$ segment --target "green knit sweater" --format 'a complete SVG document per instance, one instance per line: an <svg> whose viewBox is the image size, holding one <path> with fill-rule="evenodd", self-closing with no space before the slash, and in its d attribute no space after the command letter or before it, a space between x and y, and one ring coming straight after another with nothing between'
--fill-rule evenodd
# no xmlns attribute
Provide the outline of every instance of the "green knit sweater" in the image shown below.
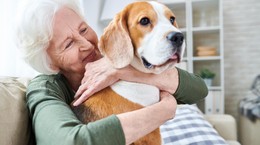
<svg viewBox="0 0 260 145"><path fill-rule="evenodd" d="M37 145L125 145L125 137L119 120L114 114L108 117L88 124L82 124L76 117L70 108L69 104L73 101L75 94L70 87L65 77L60 74L55 75L39 75L31 81L27 89L27 104L32 120L32 124L36 139ZM179 75L179 87L174 95L179 102L184 103L194 103L206 96L208 91L203 80L199 77L182 70L178 69Z"/></svg>

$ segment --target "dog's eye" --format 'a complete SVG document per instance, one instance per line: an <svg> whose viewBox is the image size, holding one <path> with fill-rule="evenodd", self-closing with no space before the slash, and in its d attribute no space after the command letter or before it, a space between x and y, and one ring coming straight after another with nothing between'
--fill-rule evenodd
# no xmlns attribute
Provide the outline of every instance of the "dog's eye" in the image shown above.
<svg viewBox="0 0 260 145"><path fill-rule="evenodd" d="M176 17L171 16L170 19L171 24L173 24L174 26L175 18Z"/></svg>
<svg viewBox="0 0 260 145"><path fill-rule="evenodd" d="M150 24L150 22L149 18L145 17L140 20L140 24L145 26L146 25Z"/></svg>

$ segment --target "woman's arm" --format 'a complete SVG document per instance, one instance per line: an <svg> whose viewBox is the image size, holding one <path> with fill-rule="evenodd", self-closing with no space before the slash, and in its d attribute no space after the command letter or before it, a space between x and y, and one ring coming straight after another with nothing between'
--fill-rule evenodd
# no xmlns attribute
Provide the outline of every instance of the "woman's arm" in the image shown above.
<svg viewBox="0 0 260 145"><path fill-rule="evenodd" d="M32 118L32 122L38 145L45 145L70 144L79 145L83 144L100 145L116 145L114 144L122 145L129 144L147 134L157 128L167 120L174 117L176 108L176 100L169 94L165 92L161 93L162 98L160 102L145 108L138 110L117 115L112 115L106 118L87 124L82 124L76 117L68 104L70 104L69 97L71 94L68 88L64 87L64 83L60 83L56 81L57 79L41 77L33 80L28 87L27 94L27 104ZM59 80L63 78L58 78Z"/></svg>
<svg viewBox="0 0 260 145"><path fill-rule="evenodd" d="M127 68L119 70L117 76L118 74L119 79L132 82L143 83L155 86L161 90L167 91L168 92L172 94L174 94L178 88L179 84L179 77L178 70L175 68L168 70L165 71L160 74L144 73L136 70L130 66L127 67Z"/></svg>
<svg viewBox="0 0 260 145"><path fill-rule="evenodd" d="M126 142L127 145L133 142L151 132L157 128L168 120L173 118L175 116L176 106L177 106L176 101L169 93L165 92L161 92L160 97L161 95L161 100L160 102L144 108L142 109L117 115L122 125L122 127L124 131Z"/></svg>
<svg viewBox="0 0 260 145"><path fill-rule="evenodd" d="M82 81L82 84L75 95L76 101L72 104L76 106L83 102L89 97L96 92L114 83L120 79L127 81L143 83L156 86L161 90L166 91L174 95L179 103L187 103L191 104L197 102L206 96L208 92L207 87L204 82L200 77L183 70L175 68L166 71L160 74L149 74L141 72L136 70L130 66L120 69L115 69L111 66L109 62L103 58L99 60L91 63L86 64L86 70L85 75Z"/></svg>
<svg viewBox="0 0 260 145"><path fill-rule="evenodd" d="M198 76L183 70L175 67L175 68L168 70L165 71L160 74L149 74L143 73L134 69L130 67L118 71L118 77L123 80L135 82L143 83L155 86L162 90L166 91L174 95L178 102L179 103L186 103L191 104L195 103L204 98L207 96L208 90L206 85L204 81Z"/></svg>
<svg viewBox="0 0 260 145"><path fill-rule="evenodd" d="M124 133L120 121L117 116L113 115L108 117L88 124L84 124L80 122L72 111L69 105L72 100L73 95L64 82L61 77L43 76L39 76L31 81L27 88L26 101L30 114L32 120L32 124L34 131L35 137L38 145L60 145L58 144L67 145L80 145L84 144L95 145L103 144L110 145L116 145L114 144L125 145L125 140Z"/></svg>

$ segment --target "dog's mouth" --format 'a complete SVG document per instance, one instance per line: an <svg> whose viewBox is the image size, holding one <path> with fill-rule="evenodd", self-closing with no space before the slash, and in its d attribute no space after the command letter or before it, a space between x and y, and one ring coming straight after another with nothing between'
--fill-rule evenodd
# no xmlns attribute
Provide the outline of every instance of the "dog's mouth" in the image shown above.
<svg viewBox="0 0 260 145"><path fill-rule="evenodd" d="M178 53L173 54L166 62L165 62L161 64L157 65L151 64L146 58L142 56L141 58L144 66L146 67L144 68L151 69L156 67L160 67L167 64L172 63L179 63L180 61L180 54Z"/></svg>
<svg viewBox="0 0 260 145"><path fill-rule="evenodd" d="M147 69L150 69L154 67L155 66L150 63L142 56L141 58L144 65Z"/></svg>

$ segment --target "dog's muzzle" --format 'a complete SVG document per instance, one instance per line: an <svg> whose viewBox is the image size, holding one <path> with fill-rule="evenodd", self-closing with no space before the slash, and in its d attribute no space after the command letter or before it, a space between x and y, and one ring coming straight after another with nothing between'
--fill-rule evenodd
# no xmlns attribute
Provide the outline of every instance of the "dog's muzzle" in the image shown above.
<svg viewBox="0 0 260 145"><path fill-rule="evenodd" d="M183 43L184 39L184 35L182 33L178 32L173 32L169 33L166 37L172 44L173 46L179 48Z"/></svg>
<svg viewBox="0 0 260 145"><path fill-rule="evenodd" d="M154 65L149 62L145 57L141 56L142 62L145 67L145 68L150 69L154 68L155 67L159 67L163 65L164 64L169 63L173 61L177 62L178 63L180 62L181 58L182 46L184 42L184 35L182 33L178 32L170 32L166 37L166 38L172 46L172 54L170 58L165 62L162 64L158 65Z"/></svg>

